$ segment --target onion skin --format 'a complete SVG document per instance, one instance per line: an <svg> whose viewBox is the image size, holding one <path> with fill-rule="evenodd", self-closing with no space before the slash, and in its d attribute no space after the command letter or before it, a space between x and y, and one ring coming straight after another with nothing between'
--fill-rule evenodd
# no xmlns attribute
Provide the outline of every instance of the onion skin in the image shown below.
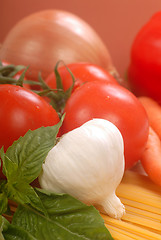
<svg viewBox="0 0 161 240"><path fill-rule="evenodd" d="M111 57L106 47L98 35L85 21L74 15L65 11L55 10L44 10L46 11L37 12L24 18L15 25L8 34L0 50L0 60L5 60L15 64L19 64L29 66L29 69L26 75L27 78L36 80L39 72L41 72L44 79L52 72L57 61L63 60L65 64L76 62L86 62L93 63L105 69L116 78L119 78L118 74L112 62Z"/></svg>

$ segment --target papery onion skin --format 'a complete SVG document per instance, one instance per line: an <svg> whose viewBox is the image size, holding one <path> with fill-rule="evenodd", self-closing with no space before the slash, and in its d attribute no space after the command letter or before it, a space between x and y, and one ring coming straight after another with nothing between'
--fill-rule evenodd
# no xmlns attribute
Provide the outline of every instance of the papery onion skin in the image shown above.
<svg viewBox="0 0 161 240"><path fill-rule="evenodd" d="M0 60L5 60L15 64L30 66L29 70L26 75L29 79L37 79L38 72L41 72L43 77L46 78L48 74L53 71L55 65L59 60L63 60L66 64L74 62L87 62L97 64L105 69L115 77L119 79L118 73L113 65L110 55L107 48L98 35L86 22L75 15L66 11L56 10L46 10L44 11L37 12L26 17L17 23L8 34L0 50Z"/></svg>

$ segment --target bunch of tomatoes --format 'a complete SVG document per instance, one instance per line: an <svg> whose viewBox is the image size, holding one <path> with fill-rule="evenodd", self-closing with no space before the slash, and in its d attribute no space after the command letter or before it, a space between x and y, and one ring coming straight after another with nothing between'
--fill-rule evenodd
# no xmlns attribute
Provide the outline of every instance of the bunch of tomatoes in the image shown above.
<svg viewBox="0 0 161 240"><path fill-rule="evenodd" d="M57 124L64 113L65 115L64 121L58 133L58 137L80 126L84 123L94 118L101 118L109 120L117 126L123 136L125 157L125 168L129 169L139 160L145 148L149 131L149 127L148 118L144 108L136 96L138 95L134 90L134 94L122 85L117 72L113 64L108 50L96 32L85 22L77 16L70 13L58 10L47 10L30 15L18 22L15 26L9 33L1 47L0 52L0 58L1 62L0 71L0 148L4 147L5 152L13 142L26 133L29 129L33 130L43 126L49 126ZM148 40L146 45L140 36L135 42L132 52L132 61L128 70L128 80L136 91L137 85L142 87L144 92L151 92L151 80L154 76L152 66L156 66L156 70L160 71L160 62L154 63L155 57L152 58L151 51L149 53L149 46L153 45L147 36L151 36L144 27L143 30L143 39ZM155 29L158 37L160 14L156 14L149 26L153 33L153 25L156 25ZM160 88L154 87L153 96L160 98ZM65 64L60 64L58 60L63 60ZM155 71L158 75L154 79L158 80L159 73ZM144 57L147 64L144 66ZM143 53L140 49L144 49ZM28 69L24 68L26 65Z"/></svg>
<svg viewBox="0 0 161 240"><path fill-rule="evenodd" d="M5 150L17 139L25 134L29 129L33 130L42 126L49 126L57 124L59 122L61 115L65 113L65 118L59 132L59 137L71 130L80 126L89 120L95 118L101 118L109 120L117 126L123 136L125 148L125 165L127 169L133 166L139 159L145 147L148 135L148 121L146 113L140 102L130 91L123 87L106 71L97 65L89 63L72 63L72 64L57 66L53 72L45 79L43 83L47 89L41 89L40 85L34 86L27 83L25 76L23 85L16 84L15 80L13 84L6 83L0 84L0 97L1 101L0 108L0 148L3 146ZM8 63L2 62L1 67L1 74L0 79L15 79L19 83L23 71L18 71L14 76L10 77L12 72L7 75L3 69L12 66ZM53 102L57 107L53 108ZM44 97L44 92L48 93Z"/></svg>

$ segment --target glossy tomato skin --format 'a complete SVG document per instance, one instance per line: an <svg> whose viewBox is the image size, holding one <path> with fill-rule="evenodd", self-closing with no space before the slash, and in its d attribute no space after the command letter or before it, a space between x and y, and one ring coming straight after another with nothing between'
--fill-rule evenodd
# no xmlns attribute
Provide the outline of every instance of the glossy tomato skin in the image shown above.
<svg viewBox="0 0 161 240"><path fill-rule="evenodd" d="M128 68L128 80L132 90L137 96L144 95L148 96L152 98L161 103L161 60L160 62L161 56L161 11L153 16L140 30L136 36L132 45L131 52L131 57L130 64Z"/></svg>
<svg viewBox="0 0 161 240"><path fill-rule="evenodd" d="M105 81L109 83L118 84L118 83L115 78L111 75L105 70L99 66L98 66L94 64L82 62L78 62L80 63L72 63L65 66L64 65L58 68L58 71L61 77L63 86L65 91L72 86L73 81L72 78L71 74L69 72L66 67L70 68L69 69L72 73L75 79L75 82L73 90L74 93L75 89L79 87L83 84L87 82L94 81ZM45 80L48 85L53 89L56 89L56 79L55 74L53 71Z"/></svg>
<svg viewBox="0 0 161 240"><path fill-rule="evenodd" d="M29 129L33 130L43 126L49 126L57 124L59 120L58 114L56 112L46 101L36 94L26 89L19 86L5 84L0 86L0 97L1 101L0 108L0 149L3 145L5 152L9 146L12 145L13 141L17 140L19 137L24 135Z"/></svg>
<svg viewBox="0 0 161 240"><path fill-rule="evenodd" d="M136 97L129 91L121 86L97 81L98 82L90 82L85 84L75 91L68 100L64 112L66 113L64 121L61 130L61 135L75 128L80 126L87 121L94 118L101 118L109 120L117 126L123 136L125 148L125 163L126 169L131 168L139 159L145 147L146 142L148 137L148 133L149 125L147 116L145 111L143 107Z"/></svg>

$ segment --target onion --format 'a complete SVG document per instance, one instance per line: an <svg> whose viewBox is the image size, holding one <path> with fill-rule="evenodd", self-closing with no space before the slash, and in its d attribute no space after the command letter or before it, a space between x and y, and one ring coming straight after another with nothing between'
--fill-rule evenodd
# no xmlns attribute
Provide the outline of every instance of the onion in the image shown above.
<svg viewBox="0 0 161 240"><path fill-rule="evenodd" d="M89 62L100 66L105 69L115 77L118 78L118 74L112 62L111 57L106 47L98 35L88 24L78 17L68 12L57 10L44 10L46 11L37 12L22 19L14 26L8 34L0 50L0 60L5 60L14 64L19 64L29 66L29 69L26 76L27 78L36 80L39 72L41 71L43 77L45 78L52 72L57 61L63 60L65 64L76 62Z"/></svg>

